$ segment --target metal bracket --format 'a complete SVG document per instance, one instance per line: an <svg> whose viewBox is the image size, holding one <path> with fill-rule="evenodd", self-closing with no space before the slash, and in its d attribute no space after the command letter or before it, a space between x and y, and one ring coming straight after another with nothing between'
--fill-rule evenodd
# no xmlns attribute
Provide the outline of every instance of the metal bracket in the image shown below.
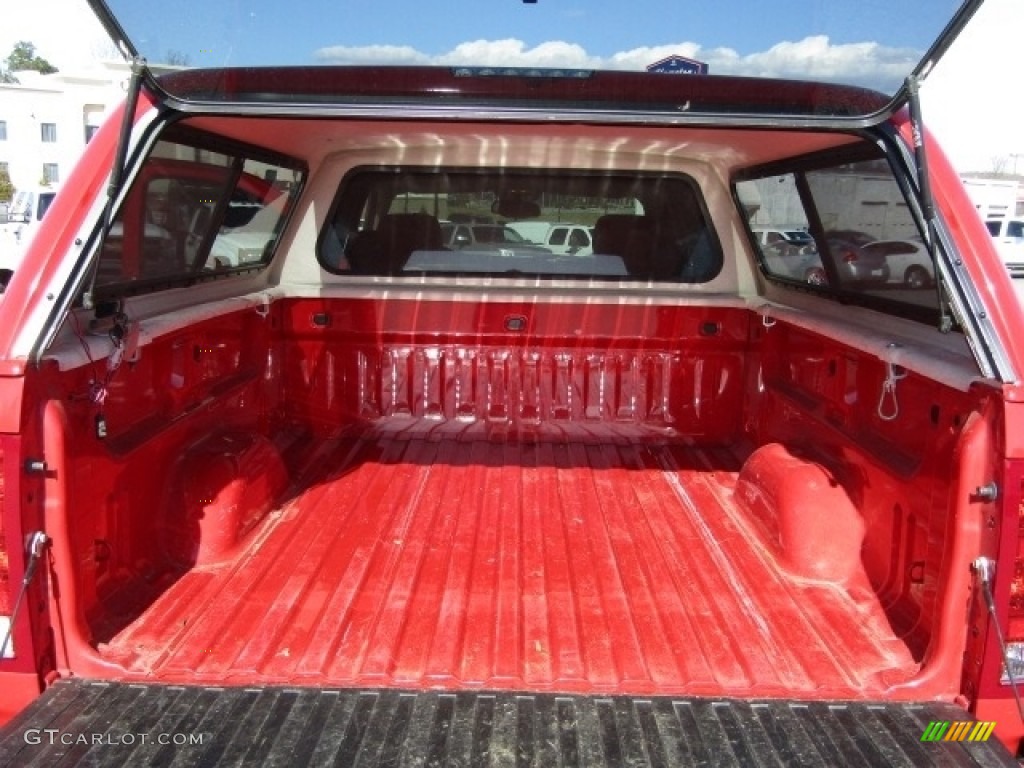
<svg viewBox="0 0 1024 768"><path fill-rule="evenodd" d="M259 297L260 301L259 305L255 308L255 311L260 317L265 319L269 315L271 302L270 298L266 293L262 293Z"/></svg>

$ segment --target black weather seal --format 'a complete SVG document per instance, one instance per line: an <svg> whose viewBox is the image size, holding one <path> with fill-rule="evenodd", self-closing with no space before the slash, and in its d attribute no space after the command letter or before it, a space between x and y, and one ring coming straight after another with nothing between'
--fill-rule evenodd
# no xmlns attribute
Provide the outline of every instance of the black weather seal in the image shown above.
<svg viewBox="0 0 1024 768"><path fill-rule="evenodd" d="M96 275L107 237L113 224L115 202L124 183L125 167L130 139L142 83L147 74L147 64L144 58L136 56L132 63L132 68L114 161L107 190L108 198L104 208L103 221L90 275L87 282L88 288L83 294L83 306L87 309L93 309L93 292Z"/></svg>
<svg viewBox="0 0 1024 768"><path fill-rule="evenodd" d="M907 93L915 157L917 169L920 204L925 226L924 240L932 265L939 312L939 332L948 333L953 329L953 322L946 296L940 269L937 242L937 227L934 202L931 191L924 128L922 119L919 92L920 81L917 75L913 74L907 77L905 87Z"/></svg>

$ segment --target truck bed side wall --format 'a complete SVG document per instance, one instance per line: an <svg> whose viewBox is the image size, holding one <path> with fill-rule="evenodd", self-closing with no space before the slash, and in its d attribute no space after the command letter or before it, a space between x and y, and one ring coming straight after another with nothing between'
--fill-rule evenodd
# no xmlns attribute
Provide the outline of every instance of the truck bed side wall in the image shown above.
<svg viewBox="0 0 1024 768"><path fill-rule="evenodd" d="M163 336L144 347L138 363L123 365L111 379L103 413L108 437L96 438L97 407L87 398L93 366L50 372L54 400L64 412L65 453L50 459L67 484L66 510L48 509L48 515L67 515L68 540L54 542L60 580L74 583L76 604L59 606L63 623L76 622L81 643L64 641L64 666L88 667L92 644L104 641L132 621L183 569L235 556L264 516L302 486L292 470L324 437L361 424L426 425L435 439L473 429L484 439L600 440L601 426L635 430L637 441L680 440L727 447L741 460L762 446L780 444L792 459L829 477L861 517L863 586L875 592L895 630L917 659L925 659L941 619L938 598L963 563L951 563L948 545L966 523L953 493L957 482L940 468L954 466L965 425L988 398L909 373L896 384L893 402L880 401L889 369L877 357L778 320L769 326L754 312L738 304L662 306L578 302L358 299L336 298L278 300L266 314L250 309L207 320ZM815 507L815 494L801 490L796 529L808 541L779 541L780 525L794 526L792 512L769 509L767 517L752 514L749 531L784 559L794 546L811 553L838 530L820 520L836 510ZM940 673L923 692L944 695L958 690L957 648L943 655Z"/></svg>

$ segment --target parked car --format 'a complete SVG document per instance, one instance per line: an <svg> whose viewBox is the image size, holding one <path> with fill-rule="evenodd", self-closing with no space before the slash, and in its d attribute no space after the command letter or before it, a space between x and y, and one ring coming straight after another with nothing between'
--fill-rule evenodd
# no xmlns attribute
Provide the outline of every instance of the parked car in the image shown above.
<svg viewBox="0 0 1024 768"><path fill-rule="evenodd" d="M7 210L7 223L24 225L31 228L36 228L51 205L58 191L58 187L54 185L46 185L17 190Z"/></svg>
<svg viewBox="0 0 1024 768"><path fill-rule="evenodd" d="M766 249L771 247L781 255L790 252L811 251L816 250L814 239L806 229L792 228L772 228L754 227L753 232L759 245Z"/></svg>
<svg viewBox="0 0 1024 768"><path fill-rule="evenodd" d="M812 246L799 245L783 239L762 245L762 257L768 274L777 277L783 277L813 285L827 285L828 277L816 248Z"/></svg>
<svg viewBox="0 0 1024 768"><path fill-rule="evenodd" d="M446 223L441 225L442 240L445 246L455 250L467 250L489 252L498 252L506 256L550 254L551 250L531 242L526 239L510 226L497 224L468 224Z"/></svg>
<svg viewBox="0 0 1024 768"><path fill-rule="evenodd" d="M506 225L513 229L525 239L546 248L551 252L556 254L585 256L593 253L593 227L578 224L564 223L551 224L546 222L510 222Z"/></svg>
<svg viewBox="0 0 1024 768"><path fill-rule="evenodd" d="M1024 277L1024 219L1009 217L987 218L985 224L994 241L1005 266L1013 277Z"/></svg>
<svg viewBox="0 0 1024 768"><path fill-rule="evenodd" d="M884 284L890 279L891 269L887 259L887 250L877 247L875 239L863 233L850 230L830 230L826 234L824 251L832 264L840 284L849 286L879 284ZM778 234L782 230L754 230L768 273L822 286L829 282L829 271L823 263L821 252L813 238L808 234L809 241L801 236L790 238Z"/></svg>
<svg viewBox="0 0 1024 768"><path fill-rule="evenodd" d="M910 240L877 240L865 244L861 247L868 251L881 253L885 259L889 269L889 281L911 289L931 288L934 284L934 269L931 257L922 239L918 237Z"/></svg>
<svg viewBox="0 0 1024 768"><path fill-rule="evenodd" d="M532 220L524 220L520 221L509 221L505 224L513 229L526 240L538 244L543 244L546 237L552 226L552 223L548 221Z"/></svg>
<svg viewBox="0 0 1024 768"><path fill-rule="evenodd" d="M581 225L565 224L558 224L552 226L542 244L547 247L555 253L579 256L586 256L593 253L593 246L594 228Z"/></svg>
<svg viewBox="0 0 1024 768"><path fill-rule="evenodd" d="M841 282L857 284L884 283L889 280L891 271L884 252L872 247L876 240L867 234L853 230L831 230L826 233L827 251Z"/></svg>
<svg viewBox="0 0 1024 768"><path fill-rule="evenodd" d="M324 4L170 3L106 0L92 5L134 66L124 105L94 134L37 231L0 304L0 764L16 765L661 766L1016 766L1024 729L1017 703L1024 679L1024 307L952 164L918 118L917 84L975 10L930 1L895 3L857 3L857 25L879 43L841 51L878 80L848 83L731 75L497 67L470 45L444 66L379 66L384 32L419 31L436 50L438 24L397 24L391 4ZM452 215L488 211L498 220L540 219L542 202L594 219L596 251L587 256L541 252L505 226L458 222ZM894 288L885 242L929 234L937 290ZM189 29L204 60L227 55L240 66L183 69L157 76L146 67ZM804 222L821 235L814 251L765 251L752 224ZM495 20L465 4L438 4L436 14L492 38ZM669 35L677 15L636 0L621 15ZM850 21L834 2L791 3L786 20ZM252 227L260 239L231 246L240 263L209 270L218 239ZM291 66L247 57L297 55L356 57L363 65ZM336 31L374 44L311 52ZM537 20L537 6L508 3L502 17ZM921 62L893 76L911 41L921 46ZM280 194L239 200L257 180ZM817 258L827 280L807 276Z"/></svg>

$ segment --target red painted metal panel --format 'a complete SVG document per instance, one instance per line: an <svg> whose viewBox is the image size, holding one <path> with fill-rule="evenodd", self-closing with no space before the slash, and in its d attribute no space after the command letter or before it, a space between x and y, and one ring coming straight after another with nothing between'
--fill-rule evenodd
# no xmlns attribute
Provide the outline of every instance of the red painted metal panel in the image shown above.
<svg viewBox="0 0 1024 768"><path fill-rule="evenodd" d="M47 578L44 560L36 569L35 576L23 597L17 615L13 613L28 564L26 549L28 534L40 529L33 524L33 515L38 509L35 499L38 486L26 480L23 465L25 440L20 436L0 435L0 614L13 620L13 630L7 652L13 651L13 658L0 658L0 724L41 690L41 679L52 667L45 601Z"/></svg>
<svg viewBox="0 0 1024 768"><path fill-rule="evenodd" d="M10 616L14 600L11 590L12 586L10 576L10 563L8 549L8 544L5 534L5 520L7 513L5 490L5 466L3 449L0 445L0 615Z"/></svg>
<svg viewBox="0 0 1024 768"><path fill-rule="evenodd" d="M295 301L285 311L285 386L295 417L330 428L357 419L411 417L458 423L479 422L513 430L571 423L629 422L659 427L711 440L729 440L736 433L741 412L749 316L746 310L712 307L696 308L489 302L398 301L384 302L360 301L341 302ZM523 318L522 332L508 331L509 317Z"/></svg>

